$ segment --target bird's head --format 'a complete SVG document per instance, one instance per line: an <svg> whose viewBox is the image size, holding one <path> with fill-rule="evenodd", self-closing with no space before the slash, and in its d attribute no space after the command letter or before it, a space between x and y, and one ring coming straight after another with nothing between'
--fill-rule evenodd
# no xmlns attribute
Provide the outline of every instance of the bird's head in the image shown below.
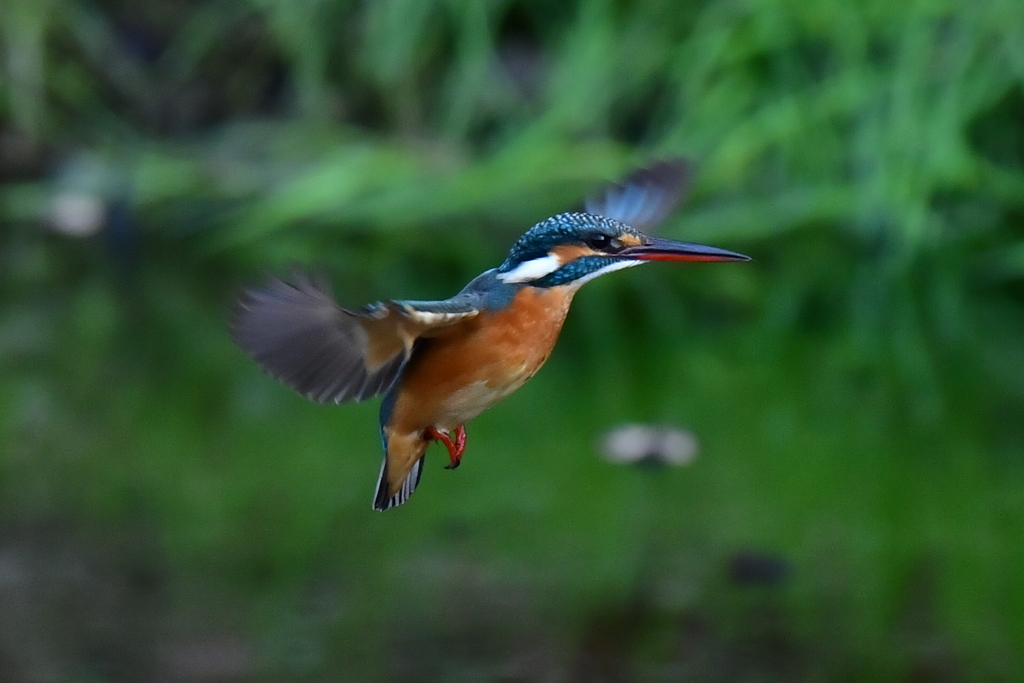
<svg viewBox="0 0 1024 683"><path fill-rule="evenodd" d="M552 217L534 226L517 241L506 260L497 270L497 277L506 283L545 287L564 285L577 287L599 275L652 261L748 261L748 256L718 248L648 236L617 220L585 213L567 213Z"/></svg>

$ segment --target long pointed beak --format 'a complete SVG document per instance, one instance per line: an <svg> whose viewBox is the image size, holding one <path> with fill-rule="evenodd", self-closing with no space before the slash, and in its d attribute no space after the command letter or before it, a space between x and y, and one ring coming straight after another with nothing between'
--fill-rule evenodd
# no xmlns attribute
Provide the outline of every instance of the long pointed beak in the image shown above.
<svg viewBox="0 0 1024 683"><path fill-rule="evenodd" d="M656 261L678 261L701 262L736 261L750 261L750 257L742 254L714 247L676 241L654 237L646 237L644 244L622 250L617 256L633 260Z"/></svg>

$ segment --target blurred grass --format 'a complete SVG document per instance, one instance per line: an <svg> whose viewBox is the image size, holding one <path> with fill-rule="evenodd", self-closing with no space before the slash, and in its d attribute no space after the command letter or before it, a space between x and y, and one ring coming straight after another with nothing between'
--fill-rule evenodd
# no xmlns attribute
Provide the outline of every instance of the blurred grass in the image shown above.
<svg viewBox="0 0 1024 683"><path fill-rule="evenodd" d="M0 628L0 679L31 680L45 669L78 680L209 680L181 660L191 640L246 643L235 678L462 680L1016 680L1024 641L1023 543L1024 296L1024 16L1017 1L831 2L508 1L102 2L14 0L0 18L0 522L0 565L14 567L0 597L10 628ZM473 446L458 473L443 473L432 452L424 484L410 504L384 516L368 512L377 461L376 406L311 406L260 375L227 341L223 316L239 283L298 262L326 269L346 305L388 297L445 297L497 262L521 231L637 163L683 153L700 165L690 201L663 232L754 254L749 267L648 268L593 283L580 295L550 366L527 387L469 426ZM653 477L600 462L593 444L602 431L622 421L678 422L694 430L704 445L694 466ZM735 586L726 568L741 551L782 558L792 572L780 586ZM77 238L60 209L70 201L89 222ZM97 614L121 615L121 626L98 627Z"/></svg>

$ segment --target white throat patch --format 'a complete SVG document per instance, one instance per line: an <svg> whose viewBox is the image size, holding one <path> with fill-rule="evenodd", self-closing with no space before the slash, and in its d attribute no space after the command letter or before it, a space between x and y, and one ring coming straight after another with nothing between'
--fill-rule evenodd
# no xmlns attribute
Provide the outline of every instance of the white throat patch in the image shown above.
<svg viewBox="0 0 1024 683"><path fill-rule="evenodd" d="M510 284L528 282L542 278L552 273L563 265L555 255L549 255L523 262L507 273L498 274L498 278L504 282Z"/></svg>

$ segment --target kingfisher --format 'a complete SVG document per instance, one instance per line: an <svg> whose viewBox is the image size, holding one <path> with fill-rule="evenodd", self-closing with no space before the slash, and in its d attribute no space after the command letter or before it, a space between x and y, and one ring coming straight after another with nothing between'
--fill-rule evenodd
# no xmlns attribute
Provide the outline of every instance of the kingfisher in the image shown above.
<svg viewBox="0 0 1024 683"><path fill-rule="evenodd" d="M660 238L645 233L669 214L682 194L690 166L683 160L671 159L642 168L587 202L586 211L559 214L535 224L513 245L503 264L479 274L452 298L437 301L389 300L350 310L337 305L327 282L297 271L289 281L273 277L262 286L244 290L235 308L231 329L234 341L266 372L314 402L339 404L384 394L378 418L384 453L372 507L384 511L406 502L420 482L428 445L437 440L448 449L448 469L458 468L466 447L466 423L521 387L549 359L574 296L582 285L601 275L655 261L693 262L748 261L748 256L718 248Z"/></svg>

